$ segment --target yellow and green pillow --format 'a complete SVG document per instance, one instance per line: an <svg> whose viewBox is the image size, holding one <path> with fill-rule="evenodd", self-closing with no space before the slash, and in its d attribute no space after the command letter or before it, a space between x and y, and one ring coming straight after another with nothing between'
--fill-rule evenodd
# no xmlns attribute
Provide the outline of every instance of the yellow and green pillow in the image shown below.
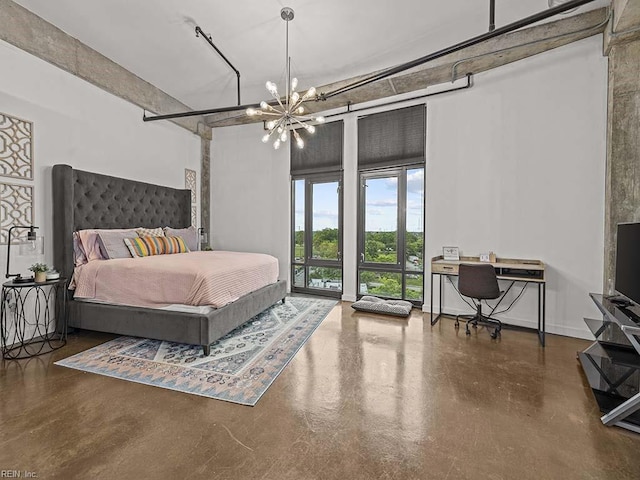
<svg viewBox="0 0 640 480"><path fill-rule="evenodd" d="M157 255L167 254L186 253L190 251L181 237L177 236L173 237L155 236L140 236L142 237L127 238L123 240L133 257L143 257Z"/></svg>

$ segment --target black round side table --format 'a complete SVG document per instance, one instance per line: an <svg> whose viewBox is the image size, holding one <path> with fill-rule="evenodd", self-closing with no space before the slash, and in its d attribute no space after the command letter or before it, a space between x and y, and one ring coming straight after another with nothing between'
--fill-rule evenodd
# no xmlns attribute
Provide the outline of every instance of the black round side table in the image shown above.
<svg viewBox="0 0 640 480"><path fill-rule="evenodd" d="M3 283L0 307L1 350L4 359L18 359L27 358L51 352L65 345L67 336L67 328L66 277L45 282L15 283L11 281Z"/></svg>

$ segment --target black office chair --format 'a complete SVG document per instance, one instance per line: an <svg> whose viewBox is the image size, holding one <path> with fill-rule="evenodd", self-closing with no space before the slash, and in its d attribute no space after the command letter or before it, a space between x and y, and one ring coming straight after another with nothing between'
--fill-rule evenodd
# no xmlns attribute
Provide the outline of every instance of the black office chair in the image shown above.
<svg viewBox="0 0 640 480"><path fill-rule="evenodd" d="M494 267L489 264L459 264L459 275L458 288L460 293L465 296L473 299L478 311L473 315L457 315L455 326L459 328L459 318L468 318L466 325L466 334L470 336L469 323L475 328L479 324L490 326L494 326L495 330L491 333L491 337L495 339L500 335L502 326L501 321L482 314L481 300L492 299L496 299L500 297L502 293L499 288L496 273Z"/></svg>

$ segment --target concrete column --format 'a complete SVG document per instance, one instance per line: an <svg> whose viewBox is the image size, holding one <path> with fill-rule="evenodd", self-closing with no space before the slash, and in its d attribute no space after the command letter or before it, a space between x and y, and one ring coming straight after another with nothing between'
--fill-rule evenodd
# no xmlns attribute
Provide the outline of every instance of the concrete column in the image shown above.
<svg viewBox="0 0 640 480"><path fill-rule="evenodd" d="M201 178L200 197L201 211L200 209L201 220L200 225L204 228L208 235L208 239L205 246L211 245L211 225L210 202L211 195L210 190L210 161L211 139L211 134L209 128L209 135L201 135Z"/></svg>
<svg viewBox="0 0 640 480"><path fill-rule="evenodd" d="M640 38L622 43L609 42L606 46L609 53L609 74L606 191L605 208L605 247L604 270L604 291L611 293L614 286L616 245L616 227L619 222L640 222Z"/></svg>

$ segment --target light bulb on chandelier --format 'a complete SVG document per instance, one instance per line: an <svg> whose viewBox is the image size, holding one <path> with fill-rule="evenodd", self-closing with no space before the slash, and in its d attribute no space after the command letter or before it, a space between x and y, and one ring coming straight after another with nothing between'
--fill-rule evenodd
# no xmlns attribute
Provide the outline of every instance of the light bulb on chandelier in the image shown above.
<svg viewBox="0 0 640 480"><path fill-rule="evenodd" d="M281 144L289 139L289 132L291 132L298 148L304 148L304 142L295 128L303 128L312 135L316 129L307 122L323 123L325 119L321 116L304 115L305 110L302 103L316 97L316 89L312 86L301 96L296 90L298 83L297 78L291 78L288 38L288 22L294 18L294 10L285 6L281 11L281 18L286 21L286 63L287 67L286 90L284 101L280 98L276 84L267 80L265 87L278 103L272 105L263 100L260 104L260 110L253 108L248 108L245 113L249 116L271 116L276 118L265 122L265 126L268 132L262 137L262 142L266 143L274 136L273 148L277 150Z"/></svg>

